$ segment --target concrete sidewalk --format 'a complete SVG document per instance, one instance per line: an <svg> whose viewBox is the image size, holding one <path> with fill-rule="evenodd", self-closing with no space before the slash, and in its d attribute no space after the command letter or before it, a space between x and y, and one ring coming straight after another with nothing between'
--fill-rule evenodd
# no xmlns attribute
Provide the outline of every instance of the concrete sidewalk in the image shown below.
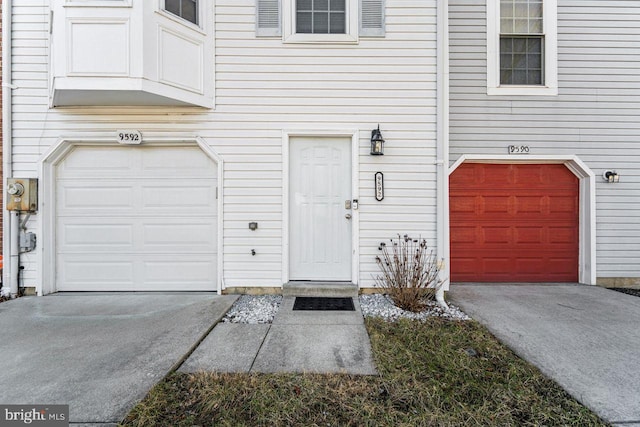
<svg viewBox="0 0 640 427"><path fill-rule="evenodd" d="M640 426L640 298L593 286L579 285L516 285L452 284L449 299L478 321L488 327L491 332L520 356L537 366L543 373L557 382L579 401L596 412L601 418L617 426Z"/></svg>
<svg viewBox="0 0 640 427"><path fill-rule="evenodd" d="M3 368L0 377L0 404L69 404L71 425L114 425L122 420L132 407L161 379L190 352L232 305L238 296L219 296L209 293L164 293L70 294L66 293L42 297L25 297L0 304L0 356Z"/></svg>
<svg viewBox="0 0 640 427"><path fill-rule="evenodd" d="M285 297L273 323L269 325L255 325L222 323L217 325L211 333L178 371L185 372L209 371L224 372L261 372L265 373L290 372L344 373L366 375L376 374L369 339L357 298L353 298L356 311L293 311L294 297Z"/></svg>

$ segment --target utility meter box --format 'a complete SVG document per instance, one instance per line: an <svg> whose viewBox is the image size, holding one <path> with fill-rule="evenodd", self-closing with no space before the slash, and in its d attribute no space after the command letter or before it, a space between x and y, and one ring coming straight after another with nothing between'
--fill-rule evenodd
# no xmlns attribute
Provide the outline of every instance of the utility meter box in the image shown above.
<svg viewBox="0 0 640 427"><path fill-rule="evenodd" d="M7 204L6 208L11 211L22 211L35 212L38 206L37 199L37 179L33 178L8 178L6 187L7 195Z"/></svg>

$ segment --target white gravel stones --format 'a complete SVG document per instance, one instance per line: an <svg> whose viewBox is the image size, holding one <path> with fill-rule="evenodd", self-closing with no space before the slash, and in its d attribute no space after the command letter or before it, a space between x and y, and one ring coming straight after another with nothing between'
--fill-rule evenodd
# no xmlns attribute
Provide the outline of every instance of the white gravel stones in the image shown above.
<svg viewBox="0 0 640 427"><path fill-rule="evenodd" d="M274 317L278 310L283 297L279 295L265 295L259 296L243 295L235 302L222 320L222 322L227 323L262 324L272 323Z"/></svg>
<svg viewBox="0 0 640 427"><path fill-rule="evenodd" d="M468 320L472 319L458 308L450 304L448 310L444 310L434 301L428 301L425 309L419 313L415 313L396 307L388 296L380 294L375 294L371 295L361 295L359 298L360 305L362 312L365 317L381 317L387 321L395 321L401 318L405 318L417 320L424 320L430 317L440 317L453 320Z"/></svg>
<svg viewBox="0 0 640 427"><path fill-rule="evenodd" d="M444 310L434 301L428 301L425 310L419 313L409 312L396 307L388 296L379 294L359 295L359 301L362 312L365 317L381 317L387 321L395 321L401 318L405 318L417 320L424 320L430 317L440 317L453 320L471 320L466 314L453 305L449 305L449 310ZM282 295L265 295L261 296L243 295L234 303L221 322L230 323L259 324L272 323L282 301Z"/></svg>

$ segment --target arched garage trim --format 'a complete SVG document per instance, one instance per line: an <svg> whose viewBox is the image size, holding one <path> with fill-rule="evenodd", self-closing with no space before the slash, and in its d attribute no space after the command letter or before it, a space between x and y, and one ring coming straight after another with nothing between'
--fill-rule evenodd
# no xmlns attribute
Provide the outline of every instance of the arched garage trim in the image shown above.
<svg viewBox="0 0 640 427"><path fill-rule="evenodd" d="M579 212L579 283L591 285L596 285L596 241L595 173L576 156L550 156L516 155L491 156L479 155L462 155L449 169L450 176L461 164L466 163L541 164L563 164L574 174L579 178L579 185L580 205ZM449 213L447 210L445 230L446 236L443 242L446 246L445 253L450 254L449 236L450 232L449 223ZM449 269L449 262L446 267Z"/></svg>
<svg viewBox="0 0 640 427"><path fill-rule="evenodd" d="M55 192L56 180L55 169L75 146L116 146L120 145L115 141L115 134L92 136L77 136L59 139L39 160L39 213L38 236L42 236L38 262L38 279L36 289L38 296L56 292L56 234L55 230L56 218ZM200 137L158 136L145 136L141 145L159 147L180 144L195 146L199 147L207 156L217 164L217 175L218 197L217 202L218 216L217 231L218 235L217 250L217 274L215 288L220 295L224 286L223 261L223 237L224 211L223 207L224 163L223 158Z"/></svg>

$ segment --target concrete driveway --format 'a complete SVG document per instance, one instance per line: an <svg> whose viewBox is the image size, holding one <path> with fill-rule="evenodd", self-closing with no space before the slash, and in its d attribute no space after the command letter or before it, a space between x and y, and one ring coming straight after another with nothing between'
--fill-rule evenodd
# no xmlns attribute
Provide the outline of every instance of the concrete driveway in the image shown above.
<svg viewBox="0 0 640 427"><path fill-rule="evenodd" d="M107 425L120 422L132 407L160 380L193 349L236 300L237 296L219 296L203 293L137 293L93 294L59 294L43 297L25 297L0 304L0 358L2 365L0 376L0 404L70 404L70 423Z"/></svg>
<svg viewBox="0 0 640 427"><path fill-rule="evenodd" d="M452 284L449 299L478 321L488 327L491 332L520 356L537 366L544 374L553 379L579 401L596 412L600 417L614 425L625 426L640 426L640 298L594 286L576 285L461 285Z"/></svg>

